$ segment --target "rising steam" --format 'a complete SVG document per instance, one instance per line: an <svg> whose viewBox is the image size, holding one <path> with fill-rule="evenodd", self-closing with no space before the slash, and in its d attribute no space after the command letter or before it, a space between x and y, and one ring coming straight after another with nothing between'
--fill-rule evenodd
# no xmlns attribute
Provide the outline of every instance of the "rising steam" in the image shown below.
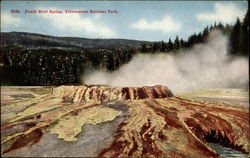
<svg viewBox="0 0 250 158"><path fill-rule="evenodd" d="M140 86L165 85L171 89L175 93L185 92L196 89L203 88L247 88L249 80L248 73L248 59L241 57L233 58L228 55L228 42L227 38L217 31L211 32L206 43L196 45L190 50L184 50L178 53L178 55L163 53L153 55L151 54L139 54L133 57L129 64L124 65L118 70L111 73L96 71L83 75L83 84L101 84L115 86L130 86L135 87Z"/></svg>

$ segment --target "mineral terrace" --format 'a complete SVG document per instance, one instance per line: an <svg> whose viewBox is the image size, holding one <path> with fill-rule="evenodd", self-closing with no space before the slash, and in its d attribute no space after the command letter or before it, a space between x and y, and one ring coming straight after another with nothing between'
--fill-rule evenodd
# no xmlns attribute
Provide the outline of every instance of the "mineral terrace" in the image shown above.
<svg viewBox="0 0 250 158"><path fill-rule="evenodd" d="M164 86L143 87L137 88L126 87L122 88L103 86L62 86L58 87L44 87L32 88L28 91L13 88L12 90L2 88L1 101L1 156L6 157L12 156L19 157L25 156L76 157L169 157L178 158L219 157L219 155L207 142L215 142L227 147L240 151L244 153L249 153L249 113L247 108L242 108L225 106L199 101L194 101L174 96L168 88Z"/></svg>

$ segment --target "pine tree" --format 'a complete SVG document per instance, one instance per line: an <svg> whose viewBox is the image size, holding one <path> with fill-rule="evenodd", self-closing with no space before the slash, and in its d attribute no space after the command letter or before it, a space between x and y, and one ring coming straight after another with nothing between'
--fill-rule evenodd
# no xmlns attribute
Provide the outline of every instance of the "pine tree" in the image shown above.
<svg viewBox="0 0 250 158"><path fill-rule="evenodd" d="M180 48L180 44L178 36L176 36L176 38L174 42L175 48L175 49L179 49Z"/></svg>
<svg viewBox="0 0 250 158"><path fill-rule="evenodd" d="M161 49L159 50L164 51L166 50L166 45L162 39L161 45Z"/></svg>
<svg viewBox="0 0 250 158"><path fill-rule="evenodd" d="M237 18L237 20L235 24L231 33L230 40L231 48L230 52L232 53L230 54L236 54L240 52L241 51L240 47L241 49L241 40L240 36L241 32L241 26L239 18Z"/></svg>
<svg viewBox="0 0 250 158"><path fill-rule="evenodd" d="M196 38L197 42L196 40L197 43L201 43L203 38L202 39L202 34L200 32L197 36L197 40Z"/></svg>
<svg viewBox="0 0 250 158"><path fill-rule="evenodd" d="M224 27L221 22L220 22L217 27L219 30L223 30L224 28Z"/></svg>
<svg viewBox="0 0 250 158"><path fill-rule="evenodd" d="M180 47L184 47L185 45L185 44L182 38L180 40Z"/></svg>
<svg viewBox="0 0 250 158"><path fill-rule="evenodd" d="M213 28L217 28L217 24L215 20L215 22Z"/></svg>
<svg viewBox="0 0 250 158"><path fill-rule="evenodd" d="M171 40L171 38L169 38L168 45L168 49L170 52L173 48L173 44Z"/></svg>
<svg viewBox="0 0 250 158"><path fill-rule="evenodd" d="M242 27L242 51L243 55L249 55L249 46L248 48L249 44L248 46L249 36L249 20L248 22L249 14L249 10L247 10L247 12L244 18L244 19Z"/></svg>
<svg viewBox="0 0 250 158"><path fill-rule="evenodd" d="M209 32L208 26L203 30L202 37L202 42L204 42L208 36Z"/></svg>
<svg viewBox="0 0 250 158"><path fill-rule="evenodd" d="M190 47L197 43L197 36L195 32L194 34L189 37L188 40L188 46Z"/></svg>

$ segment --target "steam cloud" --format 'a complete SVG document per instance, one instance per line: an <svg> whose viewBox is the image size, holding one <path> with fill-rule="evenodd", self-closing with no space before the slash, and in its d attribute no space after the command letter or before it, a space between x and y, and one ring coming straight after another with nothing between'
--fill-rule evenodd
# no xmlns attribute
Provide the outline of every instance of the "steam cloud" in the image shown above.
<svg viewBox="0 0 250 158"><path fill-rule="evenodd" d="M109 72L105 72L95 71L84 75L82 79L84 84L98 84L116 86L120 87L123 86L129 86L134 87L141 86L164 85L170 88L175 93L180 93L201 88L246 88L248 85L249 79L249 70L248 59L242 57L232 58L228 53L228 42L227 38L217 31L211 32L206 43L196 45L190 50L184 50L176 55L164 53L156 54L137 54L128 64L124 65L118 70L111 73Z"/></svg>

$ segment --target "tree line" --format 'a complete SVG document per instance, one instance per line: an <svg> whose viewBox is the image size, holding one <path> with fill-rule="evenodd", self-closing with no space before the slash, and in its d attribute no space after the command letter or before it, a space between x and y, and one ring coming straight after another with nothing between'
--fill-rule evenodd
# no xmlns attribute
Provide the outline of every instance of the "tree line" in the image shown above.
<svg viewBox="0 0 250 158"><path fill-rule="evenodd" d="M238 17L235 24L232 29L230 36L230 44L231 48L230 50L231 54L238 55L249 56L249 20L248 22L249 16L249 10L247 10L247 13L244 18L243 22L240 22L240 20Z"/></svg>
<svg viewBox="0 0 250 158"><path fill-rule="evenodd" d="M165 42L164 41L151 43L147 44L142 42L141 46L140 51L144 53L167 52L175 52L180 49L183 48L190 48L194 45L196 44L205 42L210 32L214 30L220 30L221 32L229 37L229 46L230 46L229 50L230 54L235 55L239 55L248 56L249 54L248 55L249 47L248 49L249 24L248 20L249 16L249 12L248 10L244 18L243 22L242 23L238 17L235 23L236 24L231 25L227 24L225 26L221 23L216 23L215 21L214 25L205 27L203 31L199 33L195 33L188 37L188 38L185 42L181 37L180 39L177 35L173 41L170 37L169 40Z"/></svg>
<svg viewBox="0 0 250 158"><path fill-rule="evenodd" d="M77 84L81 83L81 75L87 70L92 69L96 69L104 71L113 71L117 69L122 65L130 61L135 51L134 49L125 48L123 49L115 49L109 50L105 49L82 51L84 50L67 50L51 48L49 49L31 49L31 50L18 46L10 46L2 48L1 61L3 63L1 66L1 82L6 85L40 85L42 86L70 84Z"/></svg>

